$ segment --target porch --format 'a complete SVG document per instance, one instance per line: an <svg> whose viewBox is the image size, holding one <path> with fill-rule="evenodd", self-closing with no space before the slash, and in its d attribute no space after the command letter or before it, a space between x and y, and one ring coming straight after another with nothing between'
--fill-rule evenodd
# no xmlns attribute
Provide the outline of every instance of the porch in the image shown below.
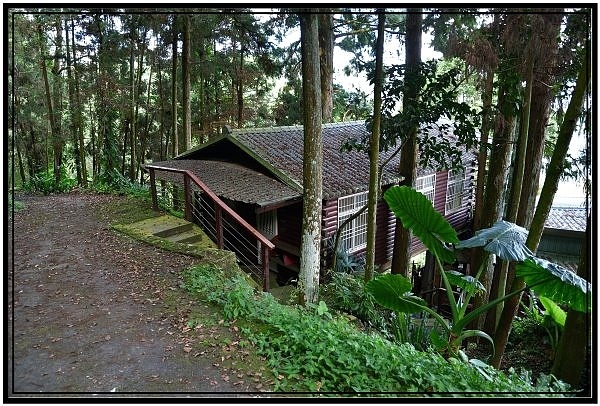
<svg viewBox="0 0 600 406"><path fill-rule="evenodd" d="M256 171L231 163L216 161L181 160L154 163L145 167L149 173L153 210L159 210L159 201L163 199L175 202L175 207L181 210L186 220L199 226L214 242L218 248L234 252L239 266L253 277L262 287L263 291L270 291L272 275L271 271L276 268L275 247L274 240L277 234L277 224L276 213L278 208L298 201L299 194L278 181ZM275 224L271 215L275 213ZM203 173L203 180L197 175Z"/></svg>

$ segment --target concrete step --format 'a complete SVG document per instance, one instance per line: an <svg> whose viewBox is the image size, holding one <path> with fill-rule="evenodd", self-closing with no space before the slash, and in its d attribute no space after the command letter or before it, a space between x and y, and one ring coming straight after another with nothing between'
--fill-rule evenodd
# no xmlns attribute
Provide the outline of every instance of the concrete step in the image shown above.
<svg viewBox="0 0 600 406"><path fill-rule="evenodd" d="M163 238L180 234L190 231L193 229L192 223L186 222L184 223L178 223L170 224L166 223L161 226L157 226L154 230L153 235Z"/></svg>
<svg viewBox="0 0 600 406"><path fill-rule="evenodd" d="M179 243L183 243L192 244L198 242L202 240L202 236L194 230L190 230L184 232L168 236L164 238L172 242Z"/></svg>

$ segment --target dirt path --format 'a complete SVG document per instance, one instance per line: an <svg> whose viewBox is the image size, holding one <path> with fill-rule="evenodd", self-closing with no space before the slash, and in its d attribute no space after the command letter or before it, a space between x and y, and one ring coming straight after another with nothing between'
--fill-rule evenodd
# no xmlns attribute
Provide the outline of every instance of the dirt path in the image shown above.
<svg viewBox="0 0 600 406"><path fill-rule="evenodd" d="M14 226L8 225L8 349L8 396L23 396L34 393L96 393L129 392L190 394L248 396L243 393L264 388L260 373L242 369L252 354L232 350L235 330L219 324L217 309L193 303L179 286L178 273L193 264L196 259L158 249L116 233L109 227L119 215L120 205L127 198L103 195L71 193L57 196L20 196L25 208L14 215ZM191 311L201 323L198 328L191 329L185 325ZM11 245L12 226L15 239Z"/></svg>

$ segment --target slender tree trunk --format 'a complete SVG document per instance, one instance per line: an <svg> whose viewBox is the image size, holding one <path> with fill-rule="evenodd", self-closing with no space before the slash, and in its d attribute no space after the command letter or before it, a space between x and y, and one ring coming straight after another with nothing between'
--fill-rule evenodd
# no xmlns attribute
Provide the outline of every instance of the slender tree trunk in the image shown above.
<svg viewBox="0 0 600 406"><path fill-rule="evenodd" d="M580 69L575 87L568 106L563 123L560 129L553 154L547 171L545 180L530 228L526 244L531 251L536 252L543 231L544 225L550 210L558 185L561 176L564 170L564 164L569 145L578 120L580 116L586 90L590 80L589 68L587 59ZM499 368L509 336L513 320L517 310L521 295L516 295L506 301L498 325L494 339L496 350L491 362L494 367ZM516 276L512 283L510 292L514 292L523 288L525 284L522 278Z"/></svg>
<svg viewBox="0 0 600 406"><path fill-rule="evenodd" d="M184 150L188 150L191 149L191 49L190 16L184 14L183 29L182 67L183 83L183 127L185 138Z"/></svg>
<svg viewBox="0 0 600 406"><path fill-rule="evenodd" d="M524 175L524 166L526 159L526 150L529 128L530 110L532 91L532 85L534 80L533 71L533 61L531 55L527 59L528 65L524 98L521 109L520 126L517 142L517 149L515 158L512 166L513 170L508 200L506 208L505 220L514 223L516 221ZM491 301L497 298L505 295L507 274L509 267L509 262L498 259L494 269L494 275L492 281L488 300ZM503 309L503 304L501 303L493 309L487 312L484 331L493 336L497 325L497 321Z"/></svg>
<svg viewBox="0 0 600 406"><path fill-rule="evenodd" d="M567 313L567 317L561 338L558 345L551 373L559 379L571 385L572 387L577 388L580 382L582 373L586 362L586 349L591 340L590 336L591 332L591 314L584 313L569 309ZM589 281L590 279L588 263L588 256L591 250L586 246L591 242L590 229L591 217L588 214L585 241L587 242L583 246L580 261L578 266L577 275Z"/></svg>
<svg viewBox="0 0 600 406"><path fill-rule="evenodd" d="M66 59L67 69L67 78L70 121L70 128L73 146L73 156L75 164L77 180L77 184L81 186L83 184L82 173L82 164L80 159L77 123L76 113L79 107L75 102L75 94L73 74L73 67L71 61L71 49L69 35L69 24L66 19L64 23Z"/></svg>
<svg viewBox="0 0 600 406"><path fill-rule="evenodd" d="M385 18L384 9L378 10L378 25L374 90L374 103L373 118L369 151L370 166L369 171L369 186L368 201L366 254L365 281L372 280L375 270L377 217L377 205L379 198L379 144L381 119L382 89L384 77L383 64L383 59L385 28Z"/></svg>
<svg viewBox="0 0 600 406"><path fill-rule="evenodd" d="M52 114L54 114L52 132L53 154L54 166L54 175L56 183L60 182L61 176L61 172L63 161L63 149L65 141L62 132L62 95L61 58L63 43L63 33L62 22L59 18L55 24L56 35L55 40L56 48L54 54L54 61L52 70L53 78L53 110Z"/></svg>
<svg viewBox="0 0 600 406"><path fill-rule="evenodd" d="M304 112L304 148L303 171L303 212L299 285L301 290L300 299L301 304L315 303L318 299L318 292L320 269L321 226L322 214L322 170L323 162L322 139L322 115L321 105L318 36L318 19L317 14L300 14L302 61L302 73Z"/></svg>
<svg viewBox="0 0 600 406"><path fill-rule="evenodd" d="M491 132L493 119L491 112L493 97L493 91L494 73L488 70L485 74L485 77L482 92L483 109L485 114L482 120L482 125L479 154L478 155L478 165L476 185L475 205L473 223L473 231L481 230L481 222L484 200L485 181L487 172L486 169L488 157L487 146L490 130Z"/></svg>
<svg viewBox="0 0 600 406"><path fill-rule="evenodd" d="M79 83L79 78L76 59L75 34L74 22L71 18L71 40L73 56L73 62L72 62L75 90L75 100L77 108L75 113L76 125L79 147L79 160L81 164L82 187L86 188L88 179L84 134L82 122L82 111L83 107L81 101Z"/></svg>
<svg viewBox="0 0 600 406"><path fill-rule="evenodd" d="M173 33L172 52L172 71L171 78L172 82L171 93L171 100L172 108L171 106L172 118L172 132L173 158L179 154L179 147L177 127L178 118L177 115L177 109L178 105L177 100L177 70L178 40L178 34L176 28L176 22L177 16L173 15L173 24L172 29Z"/></svg>
<svg viewBox="0 0 600 406"><path fill-rule="evenodd" d="M237 95L237 116L238 128L242 128L243 124L243 112L244 108L243 97L243 91L244 69L244 46L240 45L239 73L237 79L237 87L236 91Z"/></svg>
<svg viewBox="0 0 600 406"><path fill-rule="evenodd" d="M409 105L417 96L420 90L416 82L409 78L419 75L421 59L422 25L422 18L421 9L408 9L406 20L406 77L407 89L403 97L403 106ZM408 277L409 264L411 253L411 247L412 235L409 230L405 229L399 218L396 222L391 270L392 274L401 274ZM416 179L417 156L418 152L417 135L418 128L414 127L407 136L407 140L402 149L399 172L404 179L402 184L413 187Z"/></svg>
<svg viewBox="0 0 600 406"><path fill-rule="evenodd" d="M322 14L319 14L319 38L320 60L320 74L322 118L324 123L332 122L333 104L333 63L334 43L333 20L333 14L329 13L331 9L321 9Z"/></svg>
<svg viewBox="0 0 600 406"><path fill-rule="evenodd" d="M136 93L135 56L135 49L136 41L134 33L130 32L130 39L129 80L130 94L129 119L129 133L130 155L129 178L133 183L135 175L135 135L137 130L136 125L136 117L135 113L137 100ZM122 154L125 158L125 147ZM137 66L140 71L142 66ZM125 160L123 160L123 165L125 164ZM137 32L137 29L133 29ZM123 138L127 140L127 137ZM124 141L124 147L126 144Z"/></svg>
<svg viewBox="0 0 600 406"><path fill-rule="evenodd" d="M45 98L46 105L52 138L56 135L56 129L55 117L53 107L52 97L50 89L48 74L46 65L45 40L44 33L40 25L38 28L39 39L41 44L40 63L43 81L44 82ZM54 171L55 179L57 182L60 180L60 174L56 171L58 171L58 162L55 156L54 167ZM57 172L59 177L56 180Z"/></svg>

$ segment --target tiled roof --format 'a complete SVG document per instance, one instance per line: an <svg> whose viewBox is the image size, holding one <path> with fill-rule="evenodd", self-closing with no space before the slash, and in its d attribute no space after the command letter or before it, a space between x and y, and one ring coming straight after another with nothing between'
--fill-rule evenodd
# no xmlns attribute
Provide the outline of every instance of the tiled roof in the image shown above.
<svg viewBox="0 0 600 406"><path fill-rule="evenodd" d="M225 135L187 151L175 158L175 161L188 160L208 160L212 159L238 161L228 155L229 148L243 150L245 154L251 157L275 177L299 194L302 190L303 152L303 126L287 126L283 127L236 129L225 131ZM367 152L351 151L341 151L342 146L349 140L363 140L369 137L364 121L323 124L322 128L323 146L323 198L328 199L365 191L368 190L369 176L369 161ZM401 156L397 153L385 167L382 179L382 185L396 184L402 180L397 172ZM267 189L274 187L271 183L254 183L247 177L247 183L252 184L256 190L244 197L244 202L256 194L261 196L270 194ZM215 188L218 182L217 174L209 174L211 166L204 171L195 173L202 179L207 176L213 177ZM217 157L208 150L218 145L224 146L224 153ZM243 183L232 176L228 176L221 182L228 183L220 188L231 187L231 182ZM380 154L380 162L386 160L395 151L391 151ZM439 131L429 130L429 136L439 137ZM462 154L465 161L474 159L472 154ZM418 169L420 175L431 170ZM288 190L274 193L288 194ZM241 192L237 192L239 201L242 197ZM162 162L166 166L172 166Z"/></svg>
<svg viewBox="0 0 600 406"><path fill-rule="evenodd" d="M567 208L554 207L551 209L545 224L545 228L585 232L587 219L586 216L586 210L583 208L575 208L571 207Z"/></svg>
<svg viewBox="0 0 600 406"><path fill-rule="evenodd" d="M368 134L363 121L328 124L324 124L322 128L323 146L323 198L331 198L366 191L369 183L369 161L368 156L365 152L353 151L340 151L348 139L358 138ZM297 185L302 185L303 157L303 126L291 126L287 127L233 130L230 135L259 157L278 170L284 173ZM399 163L398 155L386 166L382 180L383 184L390 184L399 182L402 178L394 172Z"/></svg>
<svg viewBox="0 0 600 406"><path fill-rule="evenodd" d="M151 166L174 168L188 170L195 174L217 195L231 200L257 204L259 206L265 206L271 203L295 199L301 197L299 193L281 182L261 173L237 164L227 162L206 160L170 160L172 161L154 162ZM181 183L183 179L181 175L164 171L156 171L156 178Z"/></svg>

